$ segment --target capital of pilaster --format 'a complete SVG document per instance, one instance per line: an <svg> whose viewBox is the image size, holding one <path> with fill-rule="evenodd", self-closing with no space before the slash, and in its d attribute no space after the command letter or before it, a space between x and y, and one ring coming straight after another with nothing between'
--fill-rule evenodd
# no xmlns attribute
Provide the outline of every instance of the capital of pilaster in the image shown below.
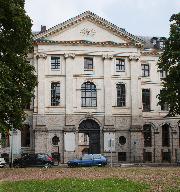
<svg viewBox="0 0 180 192"><path fill-rule="evenodd" d="M140 57L139 55L130 55L129 57L129 61L134 61L132 60L137 61L141 58Z"/></svg>
<svg viewBox="0 0 180 192"><path fill-rule="evenodd" d="M111 59L113 59L113 55L107 54L103 54L102 57L104 60L107 59L113 60Z"/></svg>
<svg viewBox="0 0 180 192"><path fill-rule="evenodd" d="M40 53L36 55L36 57L37 59L42 58L43 59L47 59L47 54L43 53Z"/></svg>
<svg viewBox="0 0 180 192"><path fill-rule="evenodd" d="M75 53L64 53L64 57L65 59L70 58L74 59L75 57Z"/></svg>

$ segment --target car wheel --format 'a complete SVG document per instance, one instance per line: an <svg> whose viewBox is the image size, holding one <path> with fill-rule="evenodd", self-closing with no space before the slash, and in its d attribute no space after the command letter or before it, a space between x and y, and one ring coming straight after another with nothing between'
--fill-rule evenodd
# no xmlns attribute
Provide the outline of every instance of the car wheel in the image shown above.
<svg viewBox="0 0 180 192"><path fill-rule="evenodd" d="M72 168L78 167L78 164L76 163L72 163L74 164L67 165Z"/></svg>
<svg viewBox="0 0 180 192"><path fill-rule="evenodd" d="M14 164L13 167L16 168L21 168L22 166L18 163L19 164Z"/></svg>
<svg viewBox="0 0 180 192"><path fill-rule="evenodd" d="M51 166L51 164L47 163L45 165L44 163L44 168L50 168Z"/></svg>

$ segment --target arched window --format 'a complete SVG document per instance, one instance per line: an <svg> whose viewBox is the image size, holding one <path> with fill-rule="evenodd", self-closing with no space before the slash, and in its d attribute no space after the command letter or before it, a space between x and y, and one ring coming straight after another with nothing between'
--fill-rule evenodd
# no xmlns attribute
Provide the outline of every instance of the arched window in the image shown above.
<svg viewBox="0 0 180 192"><path fill-rule="evenodd" d="M152 136L151 125L149 124L147 124L143 126L144 141L144 147L151 147L152 145Z"/></svg>
<svg viewBox="0 0 180 192"><path fill-rule="evenodd" d="M81 89L81 106L84 107L96 107L97 105L97 96L96 85L94 83L90 82L86 82L82 84Z"/></svg>
<svg viewBox="0 0 180 192"><path fill-rule="evenodd" d="M126 99L125 88L125 84L119 83L117 85L116 83L117 93L117 105L118 107L122 107L126 105Z"/></svg>
<svg viewBox="0 0 180 192"><path fill-rule="evenodd" d="M170 145L170 140L169 129L169 125L168 124L164 124L162 127L162 146L164 146L169 147Z"/></svg>
<svg viewBox="0 0 180 192"><path fill-rule="evenodd" d="M58 139L60 138L55 135L52 139L52 144L54 145L58 145L58 144L60 140Z"/></svg>

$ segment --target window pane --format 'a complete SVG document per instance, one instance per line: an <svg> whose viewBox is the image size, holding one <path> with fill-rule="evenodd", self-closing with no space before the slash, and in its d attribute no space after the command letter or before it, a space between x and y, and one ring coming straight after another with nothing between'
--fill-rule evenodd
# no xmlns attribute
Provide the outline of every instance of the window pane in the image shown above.
<svg viewBox="0 0 180 192"><path fill-rule="evenodd" d="M143 89L142 92L142 99L143 107L143 111L150 111L150 90L148 89Z"/></svg>
<svg viewBox="0 0 180 192"><path fill-rule="evenodd" d="M125 71L125 60L123 59L116 59L116 71Z"/></svg>
<svg viewBox="0 0 180 192"><path fill-rule="evenodd" d="M125 98L126 100L125 91L125 85L123 84L118 84L116 85L117 89L117 106L120 107L125 106Z"/></svg>
<svg viewBox="0 0 180 192"><path fill-rule="evenodd" d="M96 105L97 101L97 98L96 87L93 83L89 82L84 83L81 87L81 106L90 106L88 107L93 106L94 108L97 104Z"/></svg>
<svg viewBox="0 0 180 192"><path fill-rule="evenodd" d="M93 58L84 58L84 69L91 70L89 69L93 69Z"/></svg>
<svg viewBox="0 0 180 192"><path fill-rule="evenodd" d="M52 56L51 59L51 69L60 69L60 57L56 57Z"/></svg>
<svg viewBox="0 0 180 192"><path fill-rule="evenodd" d="M56 106L59 105L60 101L60 83L58 83L54 82L56 83L51 83L51 104L52 106Z"/></svg>

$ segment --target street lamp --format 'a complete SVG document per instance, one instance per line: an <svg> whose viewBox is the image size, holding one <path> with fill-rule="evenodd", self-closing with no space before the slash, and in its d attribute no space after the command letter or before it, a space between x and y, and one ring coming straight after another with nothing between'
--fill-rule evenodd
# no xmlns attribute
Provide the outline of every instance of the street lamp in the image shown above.
<svg viewBox="0 0 180 192"><path fill-rule="evenodd" d="M11 156L11 160L10 167L13 167L13 124L12 122L11 129L11 143L10 150L11 148L10 152Z"/></svg>

